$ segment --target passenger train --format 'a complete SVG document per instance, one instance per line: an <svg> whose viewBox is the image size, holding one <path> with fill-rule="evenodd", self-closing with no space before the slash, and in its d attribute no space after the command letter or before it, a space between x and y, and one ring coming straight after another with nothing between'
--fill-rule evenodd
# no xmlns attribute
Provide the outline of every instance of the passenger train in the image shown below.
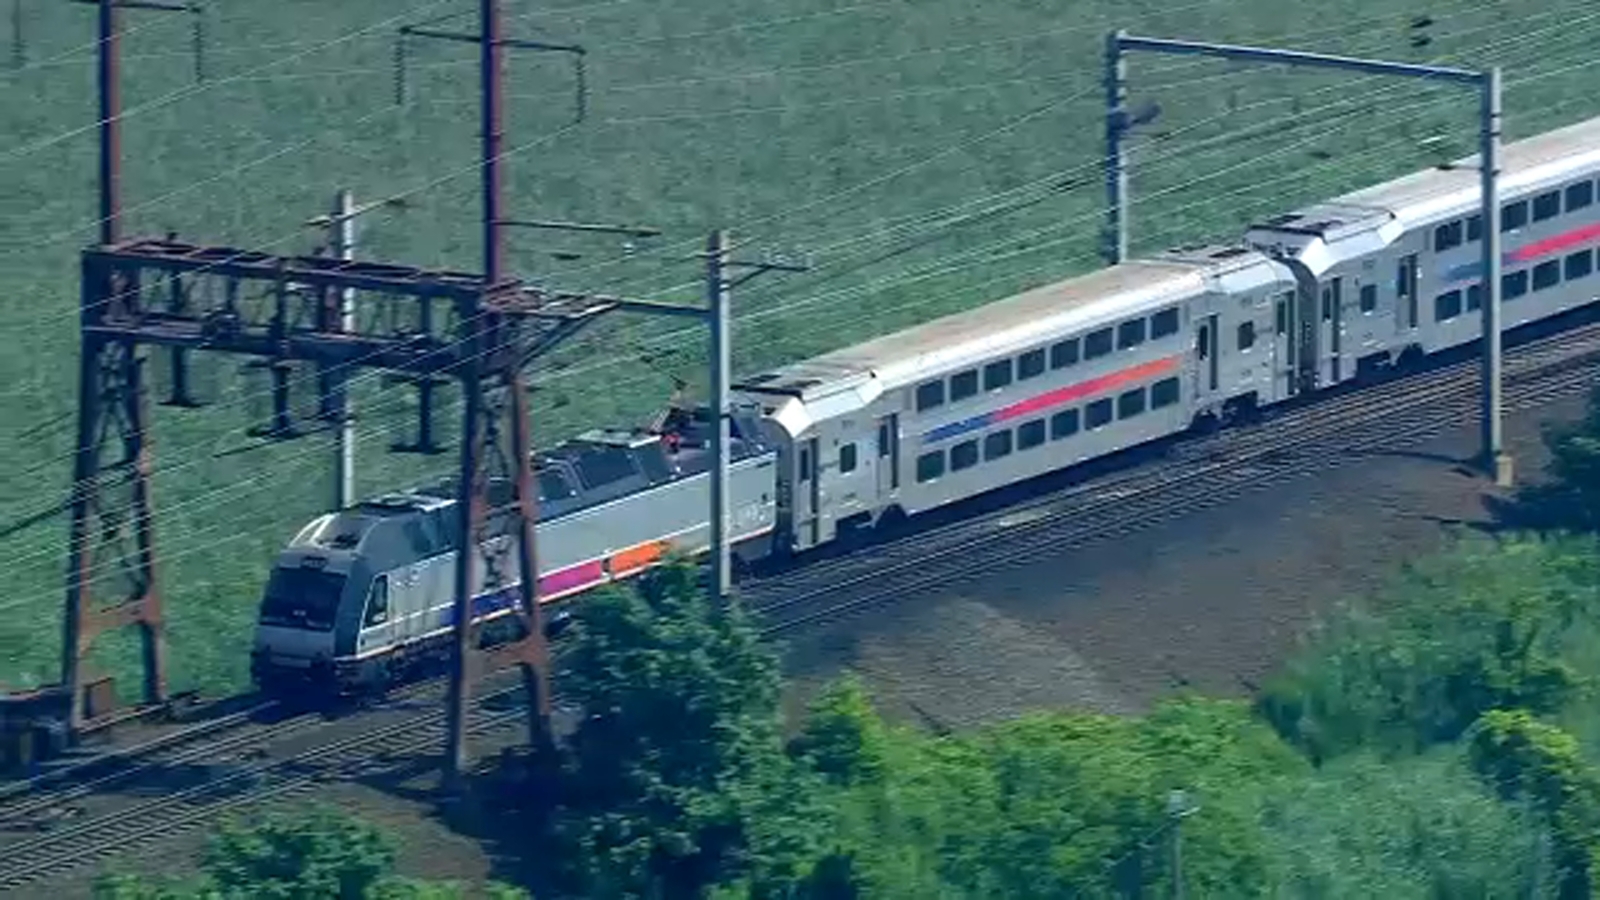
<svg viewBox="0 0 1600 900"><path fill-rule="evenodd" d="M735 385L730 521L737 556L749 562L772 553L801 554L848 535L1189 429L1346 382L1365 374L1474 341L1481 330L1479 175L1473 156L1260 222L1235 245L1179 249L1120 264L749 378ZM281 552L265 592L253 649L253 672L264 683L311 677L354 689L393 677L410 661L436 650L451 630L452 566L462 538L453 532L454 486L447 483L384 496L315 519ZM537 456L539 597L548 602L628 577L658 563L670 549L696 554L707 549L706 412L702 409L648 430L592 433ZM1600 299L1595 253L1600 241L1600 117L1505 146L1501 179L1504 324L1508 329L1561 314ZM489 623L504 619L515 600L515 583L475 586L474 615ZM501 533L476 549L486 560L508 552L510 535Z"/></svg>

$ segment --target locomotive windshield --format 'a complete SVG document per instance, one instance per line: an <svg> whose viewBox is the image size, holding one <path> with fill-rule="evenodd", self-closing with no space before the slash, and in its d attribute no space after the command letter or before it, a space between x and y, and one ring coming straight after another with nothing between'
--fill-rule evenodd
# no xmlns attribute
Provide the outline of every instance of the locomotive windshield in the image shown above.
<svg viewBox="0 0 1600 900"><path fill-rule="evenodd" d="M258 620L262 624L304 628L324 631L332 629L346 576L312 569L275 567L268 583Z"/></svg>

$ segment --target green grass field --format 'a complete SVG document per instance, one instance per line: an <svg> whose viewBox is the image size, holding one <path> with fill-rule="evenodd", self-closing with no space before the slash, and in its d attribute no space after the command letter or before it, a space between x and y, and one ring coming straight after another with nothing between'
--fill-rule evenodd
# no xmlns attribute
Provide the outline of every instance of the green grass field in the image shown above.
<svg viewBox="0 0 1600 900"><path fill-rule="evenodd" d="M564 9L507 2L511 34L581 42L588 47L589 118L573 125L573 78L566 59L513 54L509 66L508 207L513 216L653 224L667 235L627 253L616 240L529 233L512 235L514 272L553 285L680 299L696 297L701 273L685 258L713 227L727 227L754 252L807 254L814 272L763 277L736 295L735 366L743 372L803 357L1095 267L1100 223L1101 47L1107 29L1408 59L1506 66L1507 136L1513 139L1594 114L1600 11L1575 0L1399 5L1380 0L1151 2L720 0L569 2ZM478 269L475 50L431 41L410 49L407 105L394 105L394 27L451 11L472 29L474 3L280 0L269 5L222 0L210 18L205 85L193 85L188 17L129 13L124 49L126 231L281 251L308 251L321 237L300 224L348 186L362 199L410 191L408 208L373 214L363 225L364 256ZM56 676L67 517L50 513L68 489L76 384L77 251L95 235L94 11L79 5L23 0L23 68L0 70L0 330L10 341L0 360L0 550L0 683L31 684ZM1132 62L1134 101L1155 100L1164 110L1134 151L1135 245L1148 249L1236 234L1248 220L1472 151L1476 101L1457 89L1141 56ZM156 497L174 686L228 690L244 683L251 613L272 554L328 497L333 455L326 435L262 448L244 433L268 408L262 385L230 359L208 358L195 366L213 406L198 412L155 407ZM674 374L698 384L703 336L679 325L616 318L546 362L534 380L540 444L597 424L635 422L666 399ZM381 388L375 375L360 383L360 490L369 493L451 465L454 457L416 458L379 452L411 427L409 391ZM126 677L137 657L132 639L103 638L96 662ZM1434 18L1431 46L1410 46L1408 19L1423 12ZM100 596L117 589L115 569L102 559ZM446 413L439 426L454 444L455 427Z"/></svg>

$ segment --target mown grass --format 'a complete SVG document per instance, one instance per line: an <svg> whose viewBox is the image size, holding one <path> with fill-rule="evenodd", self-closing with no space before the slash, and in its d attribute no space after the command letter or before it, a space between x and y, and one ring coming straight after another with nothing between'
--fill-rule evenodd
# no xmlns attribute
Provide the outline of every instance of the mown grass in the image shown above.
<svg viewBox="0 0 1600 900"><path fill-rule="evenodd" d="M549 9L508 2L512 33L583 42L589 50L589 118L574 126L569 61L517 54L510 65L508 203L516 216L654 224L668 235L627 253L615 240L515 233L511 263L520 276L556 285L688 300L699 293L699 271L687 257L712 227L730 227L749 249L808 255L816 269L804 275L768 275L737 292L736 368L744 372L810 355L1098 265L1101 41L1109 29L1508 67L1507 132L1514 139L1594 113L1589 47L1600 32L1600 14L1576 0L1500 2L1146 2L734 0L616 1ZM127 230L275 250L308 250L320 236L299 225L348 185L361 199L412 191L408 208L374 213L363 225L362 254L426 265L478 268L475 55L462 45L417 44L410 53L408 104L393 105L393 25L452 11L471 29L473 4L222 0L210 18L207 84L193 86L187 17L130 14L124 68L125 126ZM0 359L0 546L5 554L0 609L0 682L48 681L56 670L67 520L51 511L67 492L76 397L76 252L94 236L95 144L92 56L93 10L34 0L24 3L25 69L0 72L0 332L11 339ZM1147 57L1133 60L1134 97L1163 107L1135 152L1135 245L1150 248L1236 234L1248 220L1472 151L1474 98L1439 87ZM155 407L157 525L175 685L223 690L243 683L250 618L267 564L294 527L324 507L332 455L326 436L262 447L244 433L266 410L261 384L240 373L237 360L210 359L196 365L214 407L198 412ZM538 440L547 443L591 424L634 422L668 396L673 375L699 384L702 335L662 322L615 319L549 359L535 378ZM359 489L368 492L450 466L451 457L417 458L379 452L410 427L411 394L362 381ZM131 675L135 644L108 637L95 658L110 671ZM1411 47L1406 22L1422 12L1434 18L1430 47ZM116 570L102 559L100 596L114 589ZM439 430L455 443L448 409ZM164 363L151 364L159 395Z"/></svg>

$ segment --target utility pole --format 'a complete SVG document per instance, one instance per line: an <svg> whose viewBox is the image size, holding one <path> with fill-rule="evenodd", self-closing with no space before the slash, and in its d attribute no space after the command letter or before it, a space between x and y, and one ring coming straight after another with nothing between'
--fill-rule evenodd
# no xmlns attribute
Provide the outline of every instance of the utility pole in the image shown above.
<svg viewBox="0 0 1600 900"><path fill-rule="evenodd" d="M1502 78L1498 66L1481 71L1247 46L1133 36L1118 30L1107 39L1107 154L1105 162L1109 199L1108 221L1118 230L1117 246L1126 248L1128 190L1124 144L1128 130L1139 121L1126 115L1123 56L1129 51L1145 51L1159 54L1208 57L1294 67L1309 67L1450 83L1474 89L1480 97L1480 216L1482 223L1482 403L1480 463L1500 486L1510 486L1514 464L1503 446L1501 396L1502 375L1501 270L1498 189Z"/></svg>
<svg viewBox="0 0 1600 900"><path fill-rule="evenodd" d="M729 405L730 364L729 319L729 288L724 272L730 261L726 231L716 230L707 241L707 272L708 318L710 337L710 408L714 429L711 441L710 494L710 538L712 553L712 594L719 602L729 594L731 587L731 549L728 538L728 491L730 444Z"/></svg>
<svg viewBox="0 0 1600 900"><path fill-rule="evenodd" d="M1200 807L1189 807L1186 795L1183 790L1174 790L1169 793L1167 800L1167 812L1170 820L1172 833L1171 845L1172 893L1174 900L1182 900L1184 893L1184 885L1182 863L1182 849L1181 830L1182 820L1198 811Z"/></svg>
<svg viewBox="0 0 1600 900"><path fill-rule="evenodd" d="M1108 36L1104 74L1107 106L1105 172L1108 195L1108 217L1104 252L1108 265L1115 265L1126 261L1129 248L1128 211L1126 205L1128 197L1128 166L1127 151L1122 138L1129 126L1127 120L1127 61L1120 48L1120 40L1127 35L1124 30Z"/></svg>
<svg viewBox="0 0 1600 900"><path fill-rule="evenodd" d="M708 306L706 314L710 330L711 399L709 404L715 428L712 443L710 509L710 536L712 563L712 592L717 600L727 597L731 588L731 548L728 536L728 470L731 447L729 417L731 412L729 390L731 382L730 323L731 289L767 271L804 272L810 266L775 261L741 262L730 259L730 243L726 232L718 229L708 238L706 254ZM751 269L744 275L730 283L727 275L734 268Z"/></svg>
<svg viewBox="0 0 1600 900"><path fill-rule="evenodd" d="M342 510L354 503L355 432L352 399L349 393L347 372L341 370L334 378L334 412L337 430L334 508ZM355 260L355 219L353 193L349 189L339 191L333 213L337 221L334 231L335 255L342 260L351 261ZM340 290L340 330L346 333L355 332L355 288L347 286Z"/></svg>

